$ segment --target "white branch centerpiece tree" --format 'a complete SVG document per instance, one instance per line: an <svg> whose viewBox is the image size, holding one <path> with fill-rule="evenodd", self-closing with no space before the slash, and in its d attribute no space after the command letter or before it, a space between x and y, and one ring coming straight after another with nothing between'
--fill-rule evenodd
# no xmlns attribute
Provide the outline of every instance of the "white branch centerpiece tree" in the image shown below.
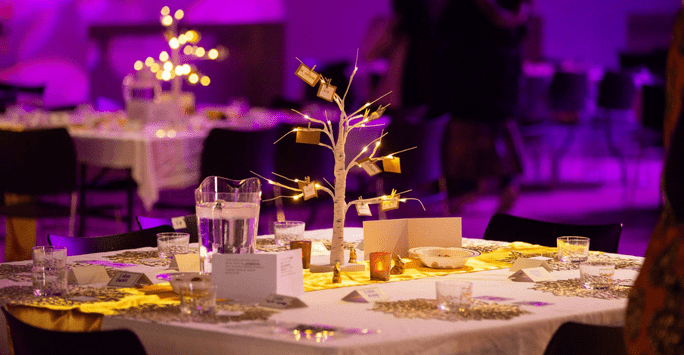
<svg viewBox="0 0 684 355"><path fill-rule="evenodd" d="M315 65L311 68L300 61L300 65L295 74L312 87L319 85L317 97L336 104L340 112L337 132L333 128L333 124L330 119L321 120L295 110L300 115L308 122L308 126L296 128L284 135L278 141L291 134L296 134L297 143L315 144L328 148L334 155L334 185L326 180L327 186L314 181L310 181L309 177L299 178L287 177L274 173L278 177L288 182L282 183L260 176L270 183L292 192L293 195L275 197L277 198L308 199L318 197L318 192L322 191L332 197L334 205L333 232L329 264L321 265L311 264L311 272L331 272L337 262L343 271L361 271L365 269L364 264L346 263L344 253L344 230L346 214L350 206L355 206L359 215L371 215L369 205L378 204L383 211L399 208L399 203L414 200L422 204L418 199L400 197L411 190L398 193L393 190L391 194L369 198L360 198L347 202L346 196L346 181L350 170L356 167L361 168L372 176L380 172L380 167L375 164L381 160L385 171L400 172L400 161L396 155L414 148L407 149L383 156L377 155L382 139L387 133L382 134L369 142L355 155L351 161L347 162L345 148L349 134L354 130L374 126L369 124L382 116L387 106L379 105L375 111L371 112L371 106L390 93L388 93L373 101L369 102L350 114L346 113L345 100L354 77L358 69L356 64L344 94L341 98L336 92L336 87L332 85L331 81L315 71ZM327 143L321 142L321 134L327 138Z"/></svg>

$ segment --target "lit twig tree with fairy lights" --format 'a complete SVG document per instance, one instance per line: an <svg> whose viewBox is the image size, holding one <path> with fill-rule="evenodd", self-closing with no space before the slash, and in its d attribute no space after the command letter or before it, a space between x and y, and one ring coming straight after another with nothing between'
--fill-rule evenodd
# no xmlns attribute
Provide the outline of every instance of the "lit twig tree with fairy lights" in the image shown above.
<svg viewBox="0 0 684 355"><path fill-rule="evenodd" d="M295 74L312 87L319 85L317 96L330 102L334 102L340 110L340 116L336 138L332 122L328 119L322 120L294 110L308 122L308 126L296 128L284 135L278 141L293 133L296 134L296 142L314 144L328 148L334 154L334 186L326 180L327 187L306 177L302 179L273 174L289 183L283 183L262 177L270 183L295 193L289 196L280 196L275 198L307 199L318 197L318 192L323 191L333 198L334 206L333 231L330 264L320 266L312 265L311 272L330 271L336 263L340 263L343 269L350 271L366 268L361 264L346 264L344 258L344 229L346 213L351 206L355 206L359 215L371 215L369 205L378 204L381 210L385 211L398 208L400 203L409 200L415 200L422 204L418 199L401 197L412 190L397 193L394 189L389 195L358 199L346 202L346 184L348 172L355 167L362 168L371 176L378 174L383 170L375 163L381 161L385 171L400 173L400 160L396 155L415 147L396 152L383 156L377 156L382 139L387 133L369 142L347 164L345 149L348 136L352 130L371 127L370 123L380 118L388 106L380 105L372 113L370 107L389 93L366 104L350 114L346 113L345 100L358 67L354 68L344 95L340 98L330 80L323 77L315 71L315 66L310 68L301 62ZM321 134L326 136L330 143L321 143ZM319 127L311 127L313 124Z"/></svg>
<svg viewBox="0 0 684 355"><path fill-rule="evenodd" d="M161 10L160 23L165 27L164 36L170 48L170 52L162 51L159 55L157 60L152 57L146 58L144 62L139 60L134 63L134 68L138 71L143 70L145 67L154 74L157 80L171 81L171 94L177 99L181 92L182 78L192 85L199 84L207 87L210 83L210 78L199 71L195 65L190 64L191 61L200 60L223 60L227 55L227 50L221 46L207 50L198 44L201 39L201 34L194 30L183 31L179 33L178 25L184 14L183 10L179 9L172 15L168 6L164 6Z"/></svg>

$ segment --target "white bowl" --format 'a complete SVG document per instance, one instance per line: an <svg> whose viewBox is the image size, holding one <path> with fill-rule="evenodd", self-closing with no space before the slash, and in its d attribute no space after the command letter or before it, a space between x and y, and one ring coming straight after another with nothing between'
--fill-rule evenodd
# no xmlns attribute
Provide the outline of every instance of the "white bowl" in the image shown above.
<svg viewBox="0 0 684 355"><path fill-rule="evenodd" d="M412 248L409 252L418 256L423 264L427 267L440 269L445 268L450 268L452 269L464 267L468 258L480 255L480 252L462 248L452 247L420 247L418 248Z"/></svg>
<svg viewBox="0 0 684 355"><path fill-rule="evenodd" d="M184 282L198 281L199 282L206 281L206 279L210 279L209 275L200 275L199 272L172 272L174 273L162 274L158 275L157 278L158 279L169 281L170 285L175 293L179 293L178 287L179 283Z"/></svg>

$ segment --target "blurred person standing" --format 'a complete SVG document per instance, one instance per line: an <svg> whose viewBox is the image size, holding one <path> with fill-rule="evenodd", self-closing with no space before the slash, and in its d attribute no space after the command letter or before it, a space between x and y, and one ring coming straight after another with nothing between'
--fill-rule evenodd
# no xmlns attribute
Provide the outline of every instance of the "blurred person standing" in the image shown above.
<svg viewBox="0 0 684 355"><path fill-rule="evenodd" d="M495 179L500 199L498 211L505 212L513 206L518 194L515 177L523 171L519 155L520 140L513 117L518 101L519 80L521 73L521 43L526 31L526 25L532 9L531 0L461 0L448 2L442 10L435 29L434 73L431 100L431 118L449 112L452 117L446 134L443 155L443 165L450 197L451 213L460 212L462 204L473 198L484 189L485 182Z"/></svg>
<svg viewBox="0 0 684 355"><path fill-rule="evenodd" d="M430 67L432 51L431 44L432 22L430 16L430 5L428 0L391 0L392 12L389 16L378 16L372 20L361 44L360 55L368 70L367 85L369 91L366 96L371 101L390 92L392 93L378 102L384 105L389 104L388 112L392 117L398 114L420 116L426 112L431 78Z"/></svg>

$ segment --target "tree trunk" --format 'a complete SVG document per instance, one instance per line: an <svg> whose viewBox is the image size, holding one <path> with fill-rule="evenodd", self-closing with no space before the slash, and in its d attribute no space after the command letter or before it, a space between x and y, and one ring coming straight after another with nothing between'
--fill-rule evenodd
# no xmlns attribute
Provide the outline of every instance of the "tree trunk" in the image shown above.
<svg viewBox="0 0 684 355"><path fill-rule="evenodd" d="M332 239L330 258L330 264L333 265L337 262L344 265L344 233L346 202L346 167L345 162L346 160L344 146L345 148L345 135L340 134L335 149L335 163L334 168L335 184L333 234Z"/></svg>

